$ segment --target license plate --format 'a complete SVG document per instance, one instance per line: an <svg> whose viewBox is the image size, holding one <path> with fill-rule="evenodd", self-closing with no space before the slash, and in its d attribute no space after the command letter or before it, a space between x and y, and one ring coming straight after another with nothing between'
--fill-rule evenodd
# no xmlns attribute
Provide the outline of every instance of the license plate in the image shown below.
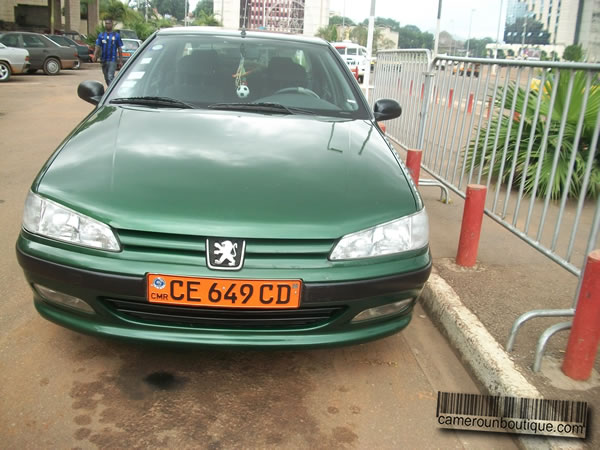
<svg viewBox="0 0 600 450"><path fill-rule="evenodd" d="M236 308L290 309L299 308L302 285L302 280L255 280L190 277L155 274L148 274L146 278L147 290L147 300L151 303L203 307Z"/></svg>

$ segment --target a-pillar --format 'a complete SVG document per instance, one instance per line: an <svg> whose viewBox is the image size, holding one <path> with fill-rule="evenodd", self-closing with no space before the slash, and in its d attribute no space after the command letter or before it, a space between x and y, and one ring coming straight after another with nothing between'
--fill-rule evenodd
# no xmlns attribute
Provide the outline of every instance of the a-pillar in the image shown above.
<svg viewBox="0 0 600 450"><path fill-rule="evenodd" d="M80 25L81 21L80 14L80 0L65 0L65 31L80 31Z"/></svg>
<svg viewBox="0 0 600 450"><path fill-rule="evenodd" d="M89 0L88 5L88 28L87 32L88 36L95 36L95 31L97 26L100 22L99 17L99 0Z"/></svg>

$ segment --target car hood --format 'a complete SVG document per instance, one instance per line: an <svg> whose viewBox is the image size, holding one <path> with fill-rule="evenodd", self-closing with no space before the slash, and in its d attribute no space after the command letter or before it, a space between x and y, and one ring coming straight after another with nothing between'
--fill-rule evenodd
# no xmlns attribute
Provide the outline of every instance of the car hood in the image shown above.
<svg viewBox="0 0 600 450"><path fill-rule="evenodd" d="M225 111L152 109L124 106L104 106L95 111L77 128L45 166L34 189L42 195L120 229L215 236L294 238L333 238L415 212L417 205L415 195L395 157L378 131L370 121L329 119L297 115L268 115Z"/></svg>

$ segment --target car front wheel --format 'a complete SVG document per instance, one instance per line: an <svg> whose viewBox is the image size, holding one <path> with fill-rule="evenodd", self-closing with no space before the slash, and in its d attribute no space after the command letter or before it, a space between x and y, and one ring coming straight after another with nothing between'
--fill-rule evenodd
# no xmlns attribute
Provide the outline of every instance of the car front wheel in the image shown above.
<svg viewBox="0 0 600 450"><path fill-rule="evenodd" d="M53 58L48 58L44 63L43 69L45 74L48 75L57 75L60 71L61 67L60 63L57 59Z"/></svg>
<svg viewBox="0 0 600 450"><path fill-rule="evenodd" d="M11 74L11 69L9 65L5 62L0 61L0 82L2 82L6 81L10 78Z"/></svg>

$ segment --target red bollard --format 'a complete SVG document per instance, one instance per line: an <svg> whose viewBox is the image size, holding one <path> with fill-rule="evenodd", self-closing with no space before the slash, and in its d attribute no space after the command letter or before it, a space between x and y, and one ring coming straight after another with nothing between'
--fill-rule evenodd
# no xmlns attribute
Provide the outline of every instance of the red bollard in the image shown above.
<svg viewBox="0 0 600 450"><path fill-rule="evenodd" d="M382 122L377 122L377 124L381 131L385 134L386 132L386 125Z"/></svg>
<svg viewBox="0 0 600 450"><path fill-rule="evenodd" d="M453 89L450 89L449 93L448 108L450 109L452 107L453 101Z"/></svg>
<svg viewBox="0 0 600 450"><path fill-rule="evenodd" d="M600 339L600 250L594 250L588 256L585 268L577 305L569 337L564 361L562 367L563 372L572 379L579 380L587 380L591 375Z"/></svg>
<svg viewBox="0 0 600 450"><path fill-rule="evenodd" d="M423 100L424 96L424 91L425 87L423 82L421 92L421 100Z"/></svg>
<svg viewBox="0 0 600 450"><path fill-rule="evenodd" d="M409 96L412 96L413 80L411 80L409 90Z"/></svg>
<svg viewBox="0 0 600 450"><path fill-rule="evenodd" d="M484 210L486 193L487 189L482 185L472 184L467 186L467 190L458 249L456 259L457 264L464 267L471 267L475 265L477 256Z"/></svg>
<svg viewBox="0 0 600 450"><path fill-rule="evenodd" d="M467 112L470 113L468 114L472 113L473 103L474 99L474 95L471 93L469 96Z"/></svg>
<svg viewBox="0 0 600 450"><path fill-rule="evenodd" d="M406 165L413 180L416 186L418 187L419 181L420 172L422 155L422 150L418 149L408 149L407 152Z"/></svg>
<svg viewBox="0 0 600 450"><path fill-rule="evenodd" d="M358 66L355 66L354 69L352 69L353 72L356 80L360 79L359 78L359 73Z"/></svg>

